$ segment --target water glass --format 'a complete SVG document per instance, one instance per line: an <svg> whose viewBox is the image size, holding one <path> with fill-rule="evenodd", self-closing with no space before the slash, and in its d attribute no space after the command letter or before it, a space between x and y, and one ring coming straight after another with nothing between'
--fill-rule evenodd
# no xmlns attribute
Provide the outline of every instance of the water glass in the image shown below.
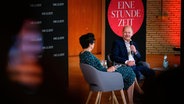
<svg viewBox="0 0 184 104"><path fill-rule="evenodd" d="M107 60L101 60L101 64L104 68L108 68L107 65Z"/></svg>

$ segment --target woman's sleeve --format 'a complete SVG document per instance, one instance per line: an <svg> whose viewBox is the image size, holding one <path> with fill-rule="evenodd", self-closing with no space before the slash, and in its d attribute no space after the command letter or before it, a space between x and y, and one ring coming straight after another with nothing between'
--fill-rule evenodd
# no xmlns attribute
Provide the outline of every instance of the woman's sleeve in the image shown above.
<svg viewBox="0 0 184 104"><path fill-rule="evenodd" d="M88 59L88 63L94 67L98 70L103 71L107 71L107 69L102 66L99 59L97 58L93 55L89 55Z"/></svg>

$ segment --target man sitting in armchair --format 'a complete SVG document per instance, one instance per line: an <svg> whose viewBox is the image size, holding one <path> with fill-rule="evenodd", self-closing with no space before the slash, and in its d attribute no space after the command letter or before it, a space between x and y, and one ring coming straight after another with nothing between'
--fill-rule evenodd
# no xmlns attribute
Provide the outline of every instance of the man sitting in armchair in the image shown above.
<svg viewBox="0 0 184 104"><path fill-rule="evenodd" d="M141 61L141 55L137 49L138 49L136 43L131 39L133 35L133 30L131 26L124 26L123 30L122 31L122 38L115 40L112 47L111 57L112 61L116 63L121 64L132 67L132 68L134 71L139 82L142 78L143 75L145 78L153 76L155 76L155 72L148 67L150 66L147 66L146 62Z"/></svg>

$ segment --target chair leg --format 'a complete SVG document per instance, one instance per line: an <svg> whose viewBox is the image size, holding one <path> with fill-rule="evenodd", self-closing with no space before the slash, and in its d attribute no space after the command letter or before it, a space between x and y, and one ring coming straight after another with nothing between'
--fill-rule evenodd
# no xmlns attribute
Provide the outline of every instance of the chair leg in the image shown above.
<svg viewBox="0 0 184 104"><path fill-rule="evenodd" d="M100 92L99 101L98 99L98 104L100 104L101 100L102 92Z"/></svg>
<svg viewBox="0 0 184 104"><path fill-rule="evenodd" d="M114 104L113 93L112 94L110 97L111 103Z"/></svg>
<svg viewBox="0 0 184 104"><path fill-rule="evenodd" d="M112 99L112 95L108 97L110 98L107 100L111 101Z"/></svg>
<svg viewBox="0 0 184 104"><path fill-rule="evenodd" d="M91 97L92 93L92 91L90 91L87 99L86 104L88 104L89 101Z"/></svg>
<svg viewBox="0 0 184 104"><path fill-rule="evenodd" d="M125 97L125 95L123 89L121 90L120 91L123 102L123 104L127 104Z"/></svg>
<svg viewBox="0 0 184 104"><path fill-rule="evenodd" d="M100 104L101 97L101 93L103 93L99 91L96 98L95 104Z"/></svg>
<svg viewBox="0 0 184 104"><path fill-rule="evenodd" d="M116 104L120 104L119 103L115 94L113 90L112 92L112 99L113 97L112 101L113 101L112 103L114 104L114 102L114 100Z"/></svg>

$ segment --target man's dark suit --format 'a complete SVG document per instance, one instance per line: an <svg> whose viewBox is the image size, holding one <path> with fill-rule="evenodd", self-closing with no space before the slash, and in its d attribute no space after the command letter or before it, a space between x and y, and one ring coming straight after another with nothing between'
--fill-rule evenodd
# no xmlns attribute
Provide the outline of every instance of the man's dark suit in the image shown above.
<svg viewBox="0 0 184 104"><path fill-rule="evenodd" d="M126 47L125 42L122 37L121 39L115 40L112 47L111 53L111 57L112 61L116 62L117 63L125 64L125 61L128 60L128 52ZM135 59L136 66L131 66L133 69L136 75L138 80L140 80L141 74L139 73L142 73L145 77L149 77L155 75L155 72L154 71L149 69L149 68L139 64L139 63L141 60L141 55L138 50L138 48L135 42L132 41L134 46L136 47L137 51L136 55L135 53L131 53L133 54L134 61Z"/></svg>

